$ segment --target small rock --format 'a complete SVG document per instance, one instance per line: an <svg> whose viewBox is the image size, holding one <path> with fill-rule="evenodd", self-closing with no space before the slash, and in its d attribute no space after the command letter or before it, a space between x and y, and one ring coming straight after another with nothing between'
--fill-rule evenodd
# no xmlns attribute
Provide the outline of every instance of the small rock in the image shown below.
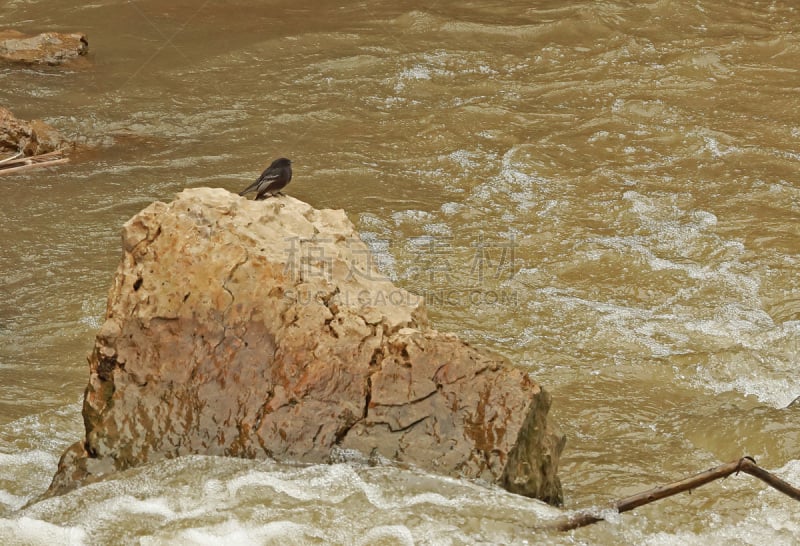
<svg viewBox="0 0 800 546"><path fill-rule="evenodd" d="M47 32L32 36L13 30L1 30L0 35L0 59L15 62L38 64L58 65L64 62L88 54L88 41L86 35L82 33L66 33Z"/></svg>
<svg viewBox="0 0 800 546"><path fill-rule="evenodd" d="M15 117L13 113L0 105L0 152L8 152L15 153L21 151L26 156L33 156L69 148L73 145L51 126L39 120L26 121Z"/></svg>

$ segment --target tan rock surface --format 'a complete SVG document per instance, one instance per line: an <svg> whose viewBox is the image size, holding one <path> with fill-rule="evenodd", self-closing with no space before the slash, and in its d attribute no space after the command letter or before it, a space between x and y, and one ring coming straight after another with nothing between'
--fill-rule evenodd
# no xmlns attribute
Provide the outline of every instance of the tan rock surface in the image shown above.
<svg viewBox="0 0 800 546"><path fill-rule="evenodd" d="M79 33L67 33L47 32L37 35L27 35L15 30L0 30L0 59L14 62L55 65L88 54L88 41L85 34Z"/></svg>
<svg viewBox="0 0 800 546"><path fill-rule="evenodd" d="M510 490L556 503L562 498L556 471L564 438L547 418L550 397L524 373L499 356L474 349L455 336L430 330L421 300L393 284L374 269L369 252L343 211L319 210L288 196L252 202L221 189L184 190L171 204L154 203L123 226L123 256L110 290L106 320L97 335L84 402L85 439L65 452L48 494L57 494L125 468L155 460L194 453L322 463L341 450L357 450L366 455L378 454L440 473L497 482Z"/></svg>
<svg viewBox="0 0 800 546"><path fill-rule="evenodd" d="M71 147L71 143L64 138L58 131L40 120L27 121L16 118L12 112L0 105L0 152L16 152L21 151L26 156L30 156L42 154Z"/></svg>

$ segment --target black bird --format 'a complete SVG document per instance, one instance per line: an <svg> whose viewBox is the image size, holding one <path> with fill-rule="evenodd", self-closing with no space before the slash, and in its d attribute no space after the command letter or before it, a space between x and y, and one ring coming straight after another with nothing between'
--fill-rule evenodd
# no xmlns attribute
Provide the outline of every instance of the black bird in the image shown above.
<svg viewBox="0 0 800 546"><path fill-rule="evenodd" d="M257 192L255 200L261 200L273 195L282 193L280 191L291 181L292 175L291 161L286 158L280 158L272 162L272 163L267 169L263 171L259 178L238 195L242 196L254 190Z"/></svg>

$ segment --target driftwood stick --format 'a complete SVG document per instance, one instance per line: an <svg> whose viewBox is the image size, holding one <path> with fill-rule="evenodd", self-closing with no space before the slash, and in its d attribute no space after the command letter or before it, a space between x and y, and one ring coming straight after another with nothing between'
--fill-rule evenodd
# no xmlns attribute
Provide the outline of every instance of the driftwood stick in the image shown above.
<svg viewBox="0 0 800 546"><path fill-rule="evenodd" d="M800 488L795 487L780 478L757 465L753 459L746 457L739 461L741 464L739 470L750 475L754 476L763 481L775 489L800 502Z"/></svg>
<svg viewBox="0 0 800 546"><path fill-rule="evenodd" d="M68 158L63 158L63 151L56 150L51 152L30 156L25 156L20 152L11 157L0 160L0 174L15 172L37 167L45 167L69 162Z"/></svg>
<svg viewBox="0 0 800 546"><path fill-rule="evenodd" d="M18 172L24 170L41 167L45 167L53 165L61 164L69 162L69 158L61 158L59 159L55 159L44 161L35 162L31 162L18 166L7 168L0 168L0 175L9 173L14 172Z"/></svg>
<svg viewBox="0 0 800 546"><path fill-rule="evenodd" d="M0 169L4 170L16 165L22 165L36 162L29 157L20 157L10 158L0 163Z"/></svg>
<svg viewBox="0 0 800 546"><path fill-rule="evenodd" d="M7 158L0 160L0 165L10 162L14 161L15 160L23 155L23 152L19 152Z"/></svg>
<svg viewBox="0 0 800 546"><path fill-rule="evenodd" d="M755 476L772 487L796 500L800 500L800 490L757 465L751 457L744 457L738 460L718 466L693 476L664 486L660 486L616 501L613 506L618 512L622 513L673 495L699 487L708 483L735 473L742 472ZM555 523L550 527L562 531L567 531L602 521L604 518L596 513L580 512Z"/></svg>
<svg viewBox="0 0 800 546"><path fill-rule="evenodd" d="M64 155L63 150L55 150L50 152L35 155L27 156L21 151L10 157L0 160L0 164L27 162L34 162L42 160L46 160L53 157L60 157Z"/></svg>

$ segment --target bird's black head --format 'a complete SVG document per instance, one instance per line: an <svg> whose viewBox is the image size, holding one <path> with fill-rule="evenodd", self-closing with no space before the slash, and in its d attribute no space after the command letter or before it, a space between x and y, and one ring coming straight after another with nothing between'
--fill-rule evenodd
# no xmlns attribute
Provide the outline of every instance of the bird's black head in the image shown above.
<svg viewBox="0 0 800 546"><path fill-rule="evenodd" d="M285 158L280 158L276 160L271 163L270 168L281 168L290 166L292 162L289 159Z"/></svg>

